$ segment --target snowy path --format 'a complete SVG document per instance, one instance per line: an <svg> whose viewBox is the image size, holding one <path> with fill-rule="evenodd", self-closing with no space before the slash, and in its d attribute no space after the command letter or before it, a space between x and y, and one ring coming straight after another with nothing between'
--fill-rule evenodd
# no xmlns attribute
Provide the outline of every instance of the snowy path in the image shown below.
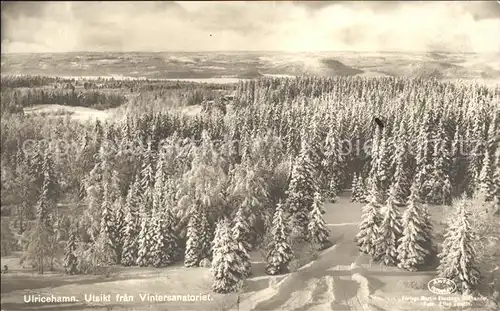
<svg viewBox="0 0 500 311"><path fill-rule="evenodd" d="M274 287L269 287L242 298L239 310L252 311L276 310L291 311L312 311L345 310L367 311L371 309L367 305L369 297L366 279L351 269L353 258L358 258L357 249L353 249L351 241L343 241L322 253L317 260L297 271L288 275ZM237 310L236 306L233 310Z"/></svg>

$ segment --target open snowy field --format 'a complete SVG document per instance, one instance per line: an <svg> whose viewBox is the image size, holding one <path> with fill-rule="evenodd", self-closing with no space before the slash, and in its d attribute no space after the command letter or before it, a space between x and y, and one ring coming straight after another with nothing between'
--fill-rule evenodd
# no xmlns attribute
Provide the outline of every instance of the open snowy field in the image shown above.
<svg viewBox="0 0 500 311"><path fill-rule="evenodd" d="M368 256L360 254L353 240L358 231L357 224L361 216L361 203L350 203L349 193L345 193L336 203L326 205L325 221L329 224L333 246L319 254L316 260L310 261L308 257L299 258L296 271L283 276L273 277L265 274L263 261L260 252L252 252L252 261L254 276L248 279L240 297L240 310L307 310L436 310L436 307L425 306L423 302L411 302L420 297L438 297L427 290L427 283L437 275L434 271L409 272L370 263ZM69 276L57 273L41 275L19 266L19 255L1 258L1 266L8 264L10 273L3 275L1 282L2 310L201 310L237 310L237 294L214 294L211 289L212 280L209 268L186 268L180 265L164 268L113 267L108 276ZM154 302L142 301L146 294L155 295L207 295L211 301L185 302ZM66 297L75 296L78 302L62 304L24 303L24 295L53 295L57 297ZM95 303L85 303L85 295L109 294L111 302ZM436 231L441 229L440 221L442 217L441 208L431 208ZM133 301L124 299L125 295L133 297ZM121 297L122 301L117 301L117 294Z"/></svg>
<svg viewBox="0 0 500 311"><path fill-rule="evenodd" d="M51 104L49 105L42 105L31 107L25 108L24 111L25 114L31 114L36 113L41 114L48 115L52 117L64 116L68 116L72 119L77 120L82 122L99 120L104 121L108 119L113 116L116 109L113 108L105 110L99 110L91 108L85 107L64 106L62 105Z"/></svg>

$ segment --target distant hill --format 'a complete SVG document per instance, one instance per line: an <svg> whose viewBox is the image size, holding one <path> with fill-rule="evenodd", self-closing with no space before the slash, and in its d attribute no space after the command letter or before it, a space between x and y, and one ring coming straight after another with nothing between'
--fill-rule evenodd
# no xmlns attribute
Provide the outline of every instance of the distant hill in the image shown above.
<svg viewBox="0 0 500 311"><path fill-rule="evenodd" d="M231 53L202 52L196 53L68 53L46 54L2 54L1 65L3 74L30 74L60 76L119 76L136 78L165 79L205 79L229 77L244 79L253 79L271 75L278 76L310 75L325 76L378 76L431 77L443 79L483 79L500 80L500 58L498 54L484 55L468 53L445 53L441 52L417 53L366 52L284 53L273 52Z"/></svg>
<svg viewBox="0 0 500 311"><path fill-rule="evenodd" d="M239 75L238 74L238 78L243 79L254 79L264 77L264 75L258 71L256 70L251 70L246 72L245 72Z"/></svg>

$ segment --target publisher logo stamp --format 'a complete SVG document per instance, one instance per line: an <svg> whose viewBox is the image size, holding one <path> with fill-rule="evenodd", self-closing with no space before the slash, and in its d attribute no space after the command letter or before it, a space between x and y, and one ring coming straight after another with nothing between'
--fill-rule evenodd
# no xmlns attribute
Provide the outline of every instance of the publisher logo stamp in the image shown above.
<svg viewBox="0 0 500 311"><path fill-rule="evenodd" d="M442 295L452 294L457 288L455 282L449 279L443 278L437 278L430 280L427 285L429 290L430 291L435 294Z"/></svg>

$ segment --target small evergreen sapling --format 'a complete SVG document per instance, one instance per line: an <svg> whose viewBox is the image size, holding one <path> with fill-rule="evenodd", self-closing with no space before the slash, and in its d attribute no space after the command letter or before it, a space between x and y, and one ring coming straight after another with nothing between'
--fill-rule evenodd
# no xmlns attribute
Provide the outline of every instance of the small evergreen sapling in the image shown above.
<svg viewBox="0 0 500 311"><path fill-rule="evenodd" d="M358 178L355 172L352 182L351 201L352 202L357 202L358 196L359 196L358 191Z"/></svg>

